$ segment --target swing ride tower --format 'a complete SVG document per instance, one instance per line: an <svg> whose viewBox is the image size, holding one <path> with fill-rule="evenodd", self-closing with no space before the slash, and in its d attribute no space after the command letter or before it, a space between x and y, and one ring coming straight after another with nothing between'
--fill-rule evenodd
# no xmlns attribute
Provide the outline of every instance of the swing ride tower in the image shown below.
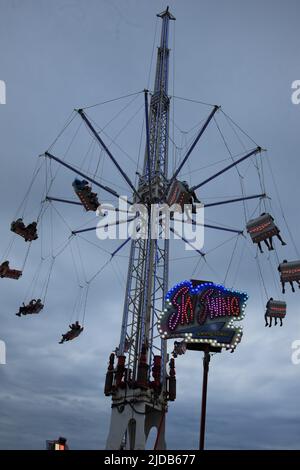
<svg viewBox="0 0 300 470"><path fill-rule="evenodd" d="M176 383L174 357L169 360L167 353L166 333L158 327L168 291L169 259L169 240L165 238L163 225L151 219L152 205L167 204L173 183L183 185L177 178L212 120L216 122L216 127L229 154L231 162L221 169L191 187L185 188L186 195L190 198L198 189L202 188L246 160L262 154L263 149L258 145L216 105L206 103L210 110L200 122L194 135L184 149L175 170L168 172L168 162L170 97L168 93L169 67L169 51L168 43L170 23L175 19L168 9L157 15L161 21L161 33L157 56L154 86L151 95L147 89L143 91L144 98L146 142L143 169L138 175L138 184L134 185L129 176L122 168L103 139L100 128L96 129L86 113L87 108L75 109L75 113L85 124L92 138L110 160L121 175L132 192L131 203L141 204L148 209L147 237L127 237L111 254L109 258L90 279L86 279L84 309L82 320L83 325L90 284L124 246L131 242L123 312L119 344L110 356L103 392L112 399L111 418L106 448L112 450L126 449L133 450L145 449L147 438L152 427L157 428L156 450L165 449L165 418L169 402L176 399ZM47 207L52 207L52 203L62 203L81 206L87 211L96 211L99 201L87 182L116 198L122 198L115 189L108 187L96 173L91 176L90 171L66 161L52 153L57 139L42 156L77 174L72 186L81 202L52 196L53 177L49 180L46 162L46 193L38 221L43 219ZM236 134L235 127L251 141L251 147L242 144L242 152L234 156L216 120L218 110L228 121ZM205 204L205 209L257 199L262 200L266 198L264 184L259 173L261 193L245 196L243 188L241 197L219 200ZM51 242L52 247L50 269L45 281L45 293L42 297L44 305L54 261L74 239L75 235L85 232L94 232L98 227L80 228L72 231L67 241L54 256L52 235ZM261 218L248 221L245 229L254 230L254 243L259 231L263 229L258 240L264 240L269 236L261 222ZM220 232L232 233L238 237L243 235L244 230L204 222L203 227ZM0 277L17 279L23 273L10 268L7 260L0 264ZM22 218L12 223L12 231L26 239L28 227L21 226ZM204 258L207 254L197 249L186 239L179 235L182 241L192 247L198 255ZM225 277L225 282L237 244L236 240ZM59 137L74 119L73 116L64 128ZM153 222L155 226L156 237L152 237ZM67 151L77 135L77 130ZM34 174L34 180L41 167ZM264 212L263 217L271 217ZM280 231L276 229L272 236ZM37 273L33 279L39 279ZM141 227L137 224L136 232ZM260 167L254 165L258 172ZM195 203L196 196L192 196Z"/></svg>
<svg viewBox="0 0 300 470"><path fill-rule="evenodd" d="M149 223L147 239L139 238L131 241L130 256L119 347L117 349L117 369L120 373L112 395L112 407L110 428L107 443L107 449L119 449L122 445L130 449L144 449L150 429L154 426L158 431L157 448L165 449L165 414L169 397L166 372L167 362L166 342L160 338L157 329L157 321L161 312L168 285L169 240L151 239ZM138 193L135 197L135 202L143 201L148 207L162 200L167 190L169 113L168 81L169 73L169 50L168 45L169 25L175 18L168 9L158 15L162 21L160 44L158 48L154 88L148 110L148 90L144 91L145 102L146 144L143 173L139 178Z"/></svg>

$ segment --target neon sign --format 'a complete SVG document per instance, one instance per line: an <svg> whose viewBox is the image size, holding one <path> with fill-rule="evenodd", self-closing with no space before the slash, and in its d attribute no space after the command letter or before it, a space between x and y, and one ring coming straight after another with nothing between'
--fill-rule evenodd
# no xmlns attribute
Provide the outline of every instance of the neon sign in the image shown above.
<svg viewBox="0 0 300 470"><path fill-rule="evenodd" d="M243 319L248 297L246 293L231 290L219 285L210 282L195 280L186 280L176 285L167 293L165 308L158 321L158 329L161 337L165 339L172 338L184 338L187 343L207 343L214 346L233 350L241 340L242 334L242 327L236 326L235 322L239 321Z"/></svg>

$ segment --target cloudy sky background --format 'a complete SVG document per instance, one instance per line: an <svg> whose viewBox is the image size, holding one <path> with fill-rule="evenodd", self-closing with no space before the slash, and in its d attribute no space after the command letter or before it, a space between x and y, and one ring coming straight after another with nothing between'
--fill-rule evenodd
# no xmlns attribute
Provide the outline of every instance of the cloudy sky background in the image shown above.
<svg viewBox="0 0 300 470"><path fill-rule="evenodd" d="M0 367L0 449L44 449L46 440L66 435L73 449L104 449L110 418L110 399L103 397L103 386L109 353L118 345L128 256L128 246L90 285L84 334L76 341L62 346L57 342L72 317L73 305L81 285L103 265L119 242L99 242L93 232L71 243L55 261L44 311L40 316L19 319L14 314L28 293L41 258L51 255L51 225L55 248L68 239L70 230L93 221L93 214L87 214L77 207L57 205L48 209L43 219L39 241L32 245L22 279L18 281L0 279L1 310L0 337L7 345L7 364ZM155 31L159 32L160 22L155 15L166 7L165 2L141 0L37 1L0 0L0 78L7 84L7 105L0 105L1 213L0 244L3 255L11 240L10 225L29 185L39 155L46 150L63 127L73 109L139 91L153 83L153 70L150 66ZM177 20L171 29L170 46L172 50L170 94L218 104L262 146L268 149L268 155L278 187L284 214L297 246L299 238L299 127L300 107L291 103L291 83L300 77L298 20L300 7L296 0L230 1L174 1L168 3ZM250 294L242 343L234 354L224 353L212 358L207 415L207 449L300 449L300 367L291 363L292 341L300 339L299 294L287 292L288 312L283 328L264 328L263 309L266 299L257 271L254 246L240 238L225 283ZM170 449L194 449L198 444L202 363L201 354L190 352L177 360L178 398L170 405L167 424L167 442ZM108 141L124 129L111 148L133 179L137 167L143 118L143 96L89 109L88 114L102 128L128 103L127 108L105 129ZM90 148L91 138L77 116L52 151L92 173L96 171L99 179L124 194L130 194L123 181L96 146ZM223 282L235 243L234 239L207 255L208 264L202 263L178 241L171 245L170 284L190 276ZM184 178L195 184L229 163L229 156L213 122L184 171ZM193 136L193 127L208 115L209 107L173 99L171 133L180 148ZM263 167L267 192L272 199L273 213L288 243L287 248L278 247L278 258L297 259L298 255L289 236L266 159ZM205 202L241 194L238 173L234 170L204 188L199 197ZM207 210L206 219L242 229L245 223L242 204ZM37 215L45 190L46 167L44 163L28 198L25 221L29 222ZM260 258L268 295L278 297L277 257L266 254ZM72 187L73 174L60 168L51 190L51 195L73 198ZM247 195L261 190L253 162L247 162L240 167ZM244 151L223 115L219 112L217 120L234 155ZM208 252L231 238L230 234L206 230L204 251ZM25 256L25 242L16 238L8 257L13 267L21 267ZM47 259L43 264L33 294L38 296L49 271ZM256 212L257 201L247 205L248 216ZM255 145L240 134L246 149ZM48 177L55 173L57 165L47 166ZM170 145L170 169L176 158ZM111 200L99 192L100 199Z"/></svg>

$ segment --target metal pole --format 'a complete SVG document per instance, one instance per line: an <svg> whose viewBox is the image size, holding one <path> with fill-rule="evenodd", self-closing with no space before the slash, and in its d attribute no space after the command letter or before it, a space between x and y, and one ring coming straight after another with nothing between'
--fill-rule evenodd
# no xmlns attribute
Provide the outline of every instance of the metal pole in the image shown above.
<svg viewBox="0 0 300 470"><path fill-rule="evenodd" d="M263 151L262 147L257 147L257 148L251 151L251 152L237 160L228 166L218 172L212 176L208 178L202 182L196 185L191 188L191 191L194 191L200 187L211 181L222 174L240 163L245 160L254 155Z"/></svg>
<svg viewBox="0 0 300 470"><path fill-rule="evenodd" d="M208 377L210 357L209 347L206 347L208 348L204 351L203 364L203 372L202 395L201 417L200 424L200 431L199 450L204 450L205 438L206 411L207 397L207 391Z"/></svg>
<svg viewBox="0 0 300 470"><path fill-rule="evenodd" d="M93 134L98 142L105 151L108 156L114 164L120 173L138 198L139 200L141 199L133 184L130 179L114 157L104 142L87 117L82 108L77 111L86 124Z"/></svg>

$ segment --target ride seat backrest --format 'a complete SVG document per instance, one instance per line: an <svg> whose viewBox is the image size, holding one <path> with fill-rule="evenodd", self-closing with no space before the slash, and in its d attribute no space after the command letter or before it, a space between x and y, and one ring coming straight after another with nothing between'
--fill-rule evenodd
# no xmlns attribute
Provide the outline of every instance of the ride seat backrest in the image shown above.
<svg viewBox="0 0 300 470"><path fill-rule="evenodd" d="M272 236L276 235L279 231L272 218L270 214L266 214L253 219L249 220L246 226L246 231L250 234L251 238L254 242L262 241Z"/></svg>
<svg viewBox="0 0 300 470"><path fill-rule="evenodd" d="M272 300L273 301L269 301L268 304L266 315L272 317L285 317L286 313L286 309L287 305L286 302L282 301Z"/></svg>
<svg viewBox="0 0 300 470"><path fill-rule="evenodd" d="M296 260L298 261L294 261L285 263L281 263L279 266L281 277L281 281L285 282L294 281L300 281L300 260Z"/></svg>
<svg viewBox="0 0 300 470"><path fill-rule="evenodd" d="M190 194L185 187L180 181L176 180L174 180L168 192L166 203L170 206L174 204L178 204L183 208L184 205L189 203L190 201L191 196Z"/></svg>

